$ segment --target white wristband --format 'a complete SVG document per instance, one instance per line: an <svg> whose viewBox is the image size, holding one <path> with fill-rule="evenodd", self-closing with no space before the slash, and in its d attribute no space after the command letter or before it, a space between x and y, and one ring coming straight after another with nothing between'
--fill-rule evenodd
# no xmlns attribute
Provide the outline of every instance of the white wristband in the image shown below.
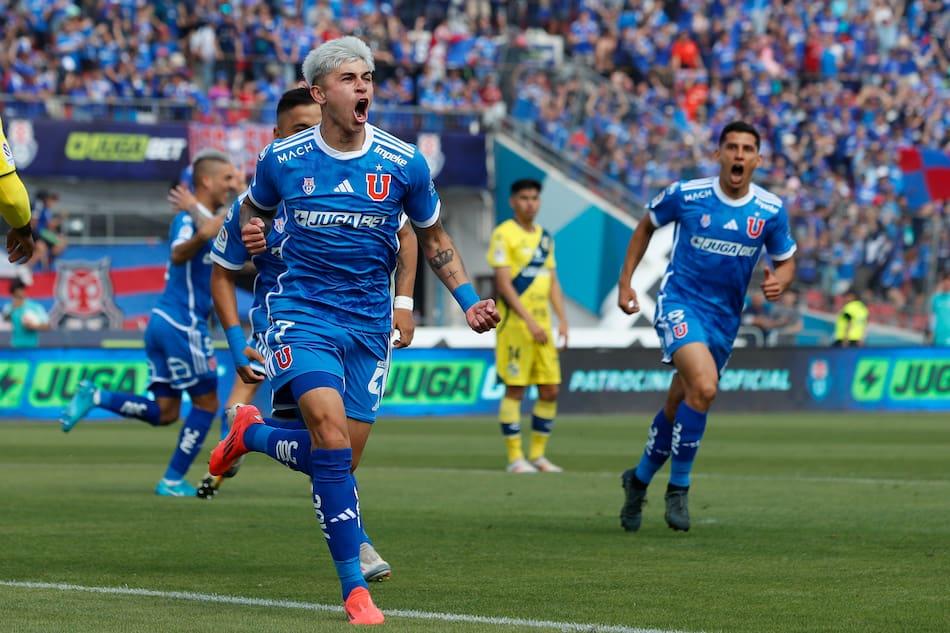
<svg viewBox="0 0 950 633"><path fill-rule="evenodd" d="M200 215L206 218L213 218L214 214L209 210L201 203L197 201L196 206L196 212Z"/></svg>
<svg viewBox="0 0 950 633"><path fill-rule="evenodd" d="M394 309L403 309L407 310L412 311L414 307L414 301L412 297L404 296L395 296L393 304Z"/></svg>

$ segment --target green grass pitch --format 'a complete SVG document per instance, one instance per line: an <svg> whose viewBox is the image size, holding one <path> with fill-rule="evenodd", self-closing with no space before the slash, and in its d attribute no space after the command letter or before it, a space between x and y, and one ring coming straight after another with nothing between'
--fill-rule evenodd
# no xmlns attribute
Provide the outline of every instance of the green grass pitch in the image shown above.
<svg viewBox="0 0 950 633"><path fill-rule="evenodd" d="M503 443L491 419L380 420L359 471L363 517L380 553L394 566L394 579L371 588L382 609L544 620L562 623L588 623L665 631L922 633L950 631L950 422L947 415L801 414L713 415L697 464L691 493L692 531L674 534L662 520L666 468L650 490L642 531L630 535L619 528L620 472L637 461L649 416L562 418L557 423L548 455L568 470L562 475L511 476L503 472ZM0 630L48 632L184 631L189 632L349 631L341 613L283 607L196 602L167 596L117 595L11 586L8 581L67 583L87 587L123 587L338 605L338 586L309 500L307 479L255 454L214 501L158 498L153 493L179 428L154 429L132 422L82 423L67 436L52 424L12 422L0 424ZM382 631L517 632L528 626L390 616Z"/></svg>

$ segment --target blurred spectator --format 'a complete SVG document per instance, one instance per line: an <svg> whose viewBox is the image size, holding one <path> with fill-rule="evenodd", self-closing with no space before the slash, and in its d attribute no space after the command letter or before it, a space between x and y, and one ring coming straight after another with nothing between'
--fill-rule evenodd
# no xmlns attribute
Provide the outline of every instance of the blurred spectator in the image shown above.
<svg viewBox="0 0 950 633"><path fill-rule="evenodd" d="M767 302L763 293L759 291L754 291L749 294L749 300L743 312L742 319L743 325L754 330L758 333L757 339L760 344L765 344L774 325L772 312L773 308L772 304Z"/></svg>
<svg viewBox="0 0 950 633"><path fill-rule="evenodd" d="M863 346L866 334L869 310L859 297L858 291L851 287L844 295L844 303L836 319L833 345L837 347Z"/></svg>
<svg viewBox="0 0 950 633"><path fill-rule="evenodd" d="M32 348L38 346L39 332L49 329L49 323L48 316L43 306L27 298L26 293L27 286L18 278L11 280L10 288L11 301L3 306L0 316L12 324L11 347L18 348Z"/></svg>
<svg viewBox="0 0 950 633"><path fill-rule="evenodd" d="M803 321L798 293L794 288L790 288L785 291L780 299L772 307L771 313L769 345L789 346L795 344L797 336L803 329Z"/></svg>
<svg viewBox="0 0 950 633"><path fill-rule="evenodd" d="M55 210L59 200L59 194L42 190L37 193L33 206L31 224L36 247L30 265L38 270L52 270L56 258L65 250L67 243L63 229L66 219Z"/></svg>
<svg viewBox="0 0 950 633"><path fill-rule="evenodd" d="M931 299L931 304L930 308L931 314L930 328L933 344L942 347L950 347L950 271L944 273L942 278L936 290Z"/></svg>

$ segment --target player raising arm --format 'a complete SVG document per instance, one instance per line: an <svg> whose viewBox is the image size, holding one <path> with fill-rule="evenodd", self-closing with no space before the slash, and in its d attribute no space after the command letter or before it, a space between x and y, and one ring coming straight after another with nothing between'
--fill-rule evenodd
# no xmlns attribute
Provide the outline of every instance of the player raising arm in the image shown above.
<svg viewBox="0 0 950 633"><path fill-rule="evenodd" d="M749 124L736 120L723 128L715 156L720 166L720 176L672 184L653 199L630 240L619 280L619 307L629 315L640 311L631 280L657 227L675 223L674 246L658 295L654 323L663 351L663 363L672 363L676 369L665 402L650 426L646 448L637 466L622 473L625 503L621 511L621 526L628 531L639 530L647 487L655 474L672 455L665 518L671 529L687 531L690 526L687 501L692 466L705 430L708 411L716 395L719 376L729 358L740 323L746 290L764 244L775 270L766 269L762 290L769 301L776 301L794 280L796 245L789 232L788 218L779 197L750 182L761 161L759 132Z"/></svg>
<svg viewBox="0 0 950 633"><path fill-rule="evenodd" d="M275 392L291 393L309 430L313 448L310 455L314 507L339 576L346 612L352 624L381 624L384 616L373 603L359 568L360 512L351 468L355 461L347 418L372 424L381 401L389 364L389 340L392 324L391 274L395 269L400 215L405 212L415 227L428 262L459 302L473 331L483 332L495 327L499 319L492 300L480 300L468 279L450 236L441 228L439 199L424 159L414 146L366 122L373 97L373 56L367 45L353 36L326 42L307 56L302 70L322 113L322 125L273 143L261 153L256 172L241 213L271 219L282 204L286 208L285 238L280 252L287 269L267 298L271 324L266 335L269 351L265 369ZM210 472L219 474L244 453L261 426L258 410L250 406L240 408L228 438L211 453Z"/></svg>
<svg viewBox="0 0 950 633"><path fill-rule="evenodd" d="M170 252L165 289L150 317L144 336L145 348L150 370L149 389L155 397L130 393L113 392L97 386L90 380L82 380L61 416L62 430L67 433L94 408L101 408L126 418L139 420L153 426L170 425L178 419L184 392L189 393L191 405L165 473L156 487L156 495L193 498L197 490L184 478L199 453L218 408L217 383L217 365L208 326L211 308L210 288L211 246L224 218L220 215L198 228L186 210L180 210L173 220L170 231ZM219 209L235 194L235 170L228 156L214 150L202 150L194 160L195 196L208 208Z"/></svg>
<svg viewBox="0 0 950 633"><path fill-rule="evenodd" d="M6 245L9 263L25 263L33 256L34 244L30 223L31 215L29 196L22 182L17 174L12 151L3 133L2 121L0 121L0 214L11 227L8 232Z"/></svg>

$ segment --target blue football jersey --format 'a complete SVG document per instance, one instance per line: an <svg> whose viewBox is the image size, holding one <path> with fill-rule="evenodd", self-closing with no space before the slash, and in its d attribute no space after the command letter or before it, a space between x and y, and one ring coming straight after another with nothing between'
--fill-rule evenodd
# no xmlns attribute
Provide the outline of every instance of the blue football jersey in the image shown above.
<svg viewBox="0 0 950 633"><path fill-rule="evenodd" d="M417 227L429 227L438 221L441 205L424 158L415 147L374 126L366 125L365 143L358 151L340 152L324 143L318 126L272 143L262 151L248 195L253 204L264 210L275 210L282 201L286 208L285 240L281 252L287 269L267 299L270 320L316 323L326 322L367 332L389 332L391 315L390 277L395 266L398 243L396 235L403 210Z"/></svg>
<svg viewBox="0 0 950 633"><path fill-rule="evenodd" d="M284 229L286 218L283 205L281 205L266 238L266 251L250 258L257 271L253 286L253 299L248 318L252 327L252 334L264 333L269 325L267 310L265 306L266 294L274 288L278 276L285 271L286 267L281 257L281 243L285 237ZM214 262L229 270L236 271L242 269L249 256L241 238L240 207L246 195L242 194L232 206L218 235L213 244L211 257Z"/></svg>
<svg viewBox="0 0 950 633"><path fill-rule="evenodd" d="M153 311L174 324L192 329L199 324L206 325L210 315L211 305L210 284L211 264L211 243L205 243L191 259L181 264L168 263L165 277L167 286ZM181 210L173 220L169 233L170 249L192 238L195 232L194 222L187 212Z"/></svg>
<svg viewBox="0 0 950 633"><path fill-rule="evenodd" d="M781 261L792 257L797 246L790 233L788 217L780 198L757 185L752 184L748 194L742 199L731 199L722 192L716 177L674 183L658 194L647 207L653 226L658 227L675 222L673 245L669 263L660 287L660 302L665 298L694 306L710 315L733 323L739 320L750 279L764 246L772 260Z"/></svg>

